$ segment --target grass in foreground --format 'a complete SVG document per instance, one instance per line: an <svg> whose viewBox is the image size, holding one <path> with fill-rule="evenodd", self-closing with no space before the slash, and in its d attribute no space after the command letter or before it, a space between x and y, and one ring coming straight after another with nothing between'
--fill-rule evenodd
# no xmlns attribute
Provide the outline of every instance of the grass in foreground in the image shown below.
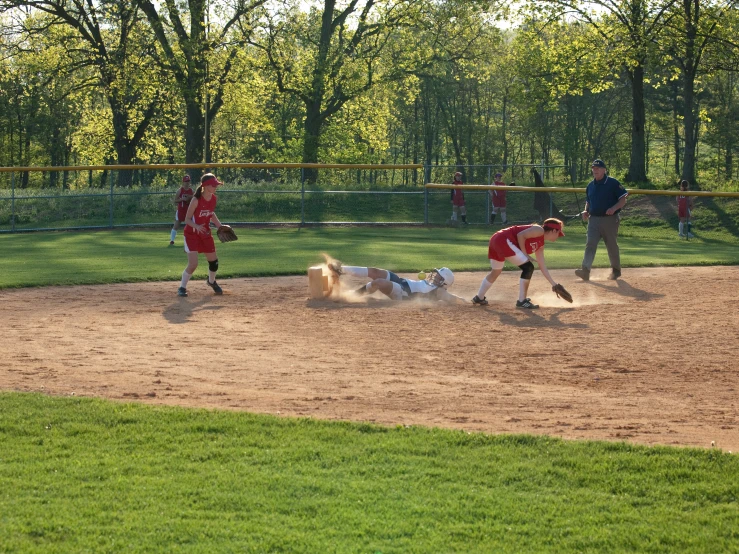
<svg viewBox="0 0 739 554"><path fill-rule="evenodd" d="M397 271L415 272L445 265L456 271L489 269L487 250L489 236L500 227L436 228L412 228L321 227L315 228L237 229L239 241L217 246L220 263L219 278L297 274L303 274L308 266L321 261L320 252L326 252L348 263L388 268ZM0 235L0 258L4 262L0 274L0 288L70 284L89 284L165 280L179 280L186 263L181 233L177 236L177 246L170 248L168 229L71 232L54 232ZM623 267L666 265L739 265L739 250L735 242L708 238L688 241L667 237L634 236L624 227L620 241ZM566 228L568 236L546 247L547 264L551 268L575 268L580 266L585 243L584 228L577 223ZM605 246L601 243L595 262L596 267L609 267ZM207 264L202 256L195 278L203 279L207 271Z"/></svg>
<svg viewBox="0 0 739 554"><path fill-rule="evenodd" d="M144 406L78 398L52 398L39 395L0 393L0 552L156 551L163 552L525 552L548 551L730 552L739 550L739 457L716 450L650 448L625 444L578 442L522 436L493 436L435 429L375 426L211 411Z"/></svg>

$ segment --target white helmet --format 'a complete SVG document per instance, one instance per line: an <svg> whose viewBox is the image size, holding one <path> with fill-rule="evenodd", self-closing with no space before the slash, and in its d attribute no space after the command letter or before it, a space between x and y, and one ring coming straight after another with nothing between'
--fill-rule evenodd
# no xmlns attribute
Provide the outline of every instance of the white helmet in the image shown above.
<svg viewBox="0 0 739 554"><path fill-rule="evenodd" d="M454 274L449 268L443 267L439 269L433 269L426 279L428 283L434 286L441 287L448 287L454 283Z"/></svg>

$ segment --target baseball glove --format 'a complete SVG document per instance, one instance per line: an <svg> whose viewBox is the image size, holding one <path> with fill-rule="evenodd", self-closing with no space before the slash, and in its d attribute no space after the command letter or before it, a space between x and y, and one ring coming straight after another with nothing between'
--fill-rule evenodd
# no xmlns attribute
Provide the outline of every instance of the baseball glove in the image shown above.
<svg viewBox="0 0 739 554"><path fill-rule="evenodd" d="M557 284L552 287L553 292L559 297L570 303L574 302L573 301L573 297L561 284Z"/></svg>
<svg viewBox="0 0 739 554"><path fill-rule="evenodd" d="M224 243L234 241L238 239L238 238L231 226L223 224L217 229L217 234L220 241Z"/></svg>

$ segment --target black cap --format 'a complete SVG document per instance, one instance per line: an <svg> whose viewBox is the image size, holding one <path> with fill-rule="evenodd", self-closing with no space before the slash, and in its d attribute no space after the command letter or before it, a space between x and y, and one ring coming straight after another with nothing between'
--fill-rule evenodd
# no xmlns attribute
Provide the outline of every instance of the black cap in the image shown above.
<svg viewBox="0 0 739 554"><path fill-rule="evenodd" d="M597 167L606 169L606 165L603 160L600 159L596 159L592 162L591 167Z"/></svg>

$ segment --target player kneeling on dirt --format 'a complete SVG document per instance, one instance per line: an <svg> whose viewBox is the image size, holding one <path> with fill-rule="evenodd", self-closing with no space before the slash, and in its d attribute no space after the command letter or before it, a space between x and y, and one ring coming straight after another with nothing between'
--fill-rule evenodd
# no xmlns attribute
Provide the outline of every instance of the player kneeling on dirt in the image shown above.
<svg viewBox="0 0 739 554"><path fill-rule="evenodd" d="M545 241L555 242L560 236L565 236L562 230L564 225L562 221L554 218L547 218L542 225L535 224L511 226L495 233L490 239L488 256L492 270L483 280L477 295L472 300L473 304L488 305L485 295L502 271L506 261L520 268L522 272L519 284L519 297L515 307L532 309L540 307L532 303L527 294L534 268L533 262L528 255L534 253L540 270L547 280L551 283L553 291L568 302L572 302L572 297L562 286L554 281L546 267L544 256Z"/></svg>
<svg viewBox="0 0 739 554"><path fill-rule="evenodd" d="M454 281L454 273L448 268L444 267L432 270L425 278L420 280L402 278L390 271L383 269L371 267L347 266L337 262L329 263L328 267L335 282L342 275L347 275L358 278L372 279L354 292L359 295L371 294L378 291L393 300L426 299L454 303L466 303L466 300L447 291L447 287L452 285Z"/></svg>

